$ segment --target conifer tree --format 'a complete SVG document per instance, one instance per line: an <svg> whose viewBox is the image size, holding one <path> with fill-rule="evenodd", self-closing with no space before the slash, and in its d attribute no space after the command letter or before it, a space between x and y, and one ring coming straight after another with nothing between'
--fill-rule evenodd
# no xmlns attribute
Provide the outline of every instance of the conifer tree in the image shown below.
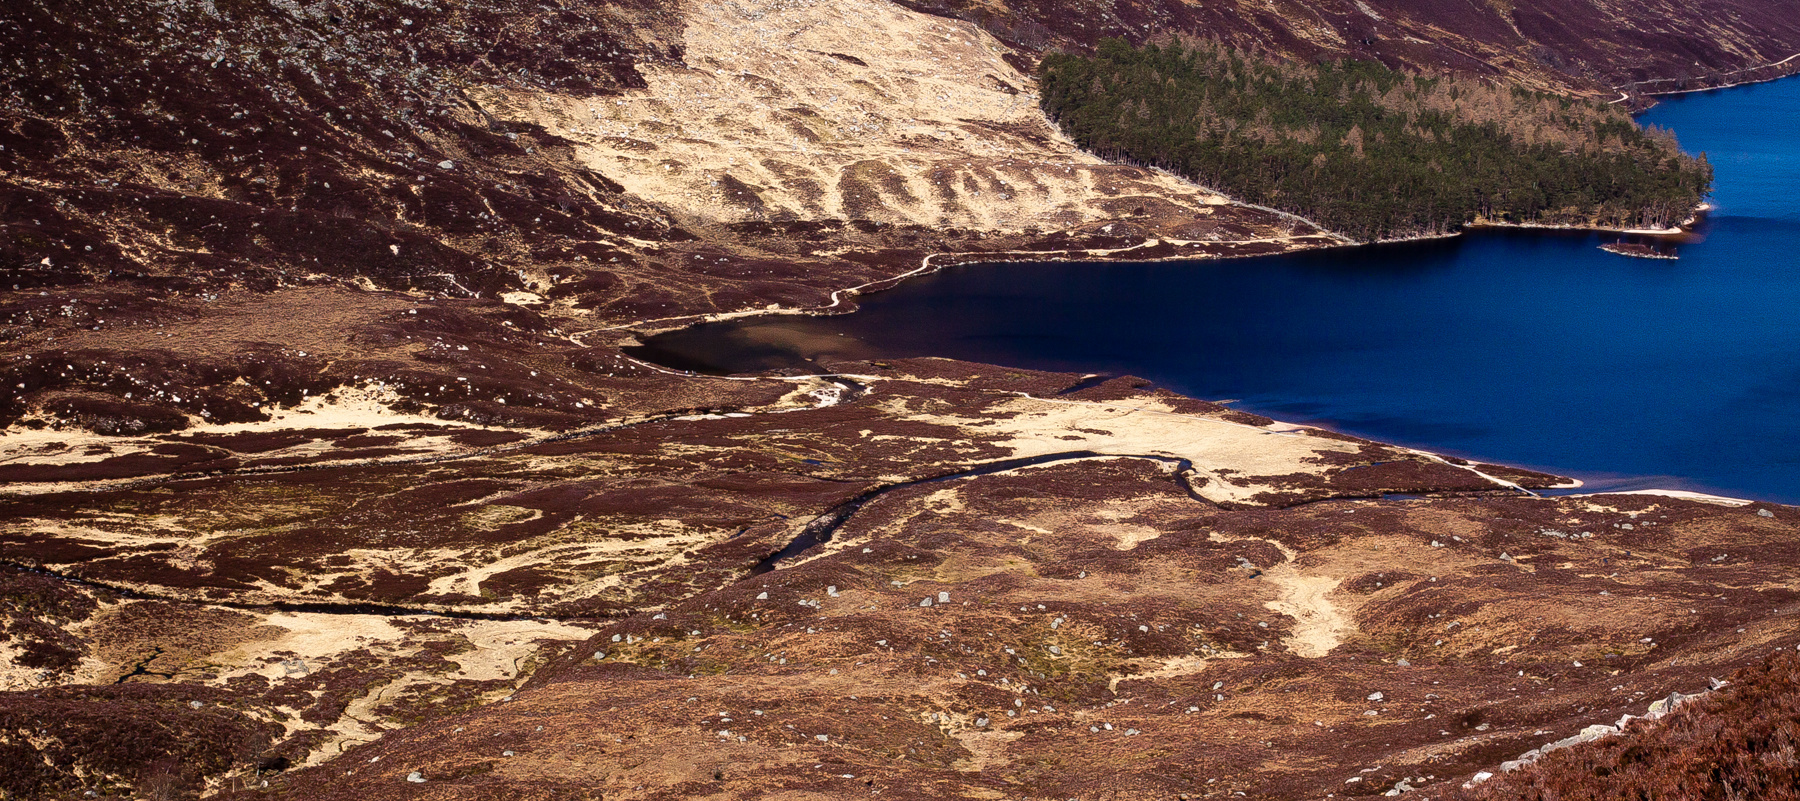
<svg viewBox="0 0 1800 801"><path fill-rule="evenodd" d="M1135 48L1120 40L1105 40L1092 57L1050 53L1041 64L1043 109L1079 144L1104 157L1161 167L1256 203L1302 214L1336 230L1365 239L1440 232L1481 220L1616 227L1668 225L1686 218L1710 188L1712 172L1705 160L1684 155L1671 132L1641 128L1620 108L1473 79L1403 74L1369 62L1285 63L1199 41Z"/></svg>

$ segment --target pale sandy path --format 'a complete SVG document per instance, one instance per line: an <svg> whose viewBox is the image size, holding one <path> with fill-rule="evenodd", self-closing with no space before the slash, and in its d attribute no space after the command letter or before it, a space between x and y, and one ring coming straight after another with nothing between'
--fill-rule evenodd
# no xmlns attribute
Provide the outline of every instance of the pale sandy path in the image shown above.
<svg viewBox="0 0 1800 801"><path fill-rule="evenodd" d="M1280 589L1281 598L1264 603L1266 608L1294 618L1297 622L1292 635L1283 642L1292 653L1305 658L1321 658L1343 642L1345 635L1355 630L1355 625L1328 596L1342 581L1328 576L1302 574L1289 562L1265 571L1262 576Z"/></svg>

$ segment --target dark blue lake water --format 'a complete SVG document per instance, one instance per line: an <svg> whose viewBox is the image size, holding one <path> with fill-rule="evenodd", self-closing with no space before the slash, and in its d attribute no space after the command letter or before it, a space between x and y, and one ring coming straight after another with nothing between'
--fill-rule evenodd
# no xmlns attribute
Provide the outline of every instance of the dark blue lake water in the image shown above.
<svg viewBox="0 0 1800 801"><path fill-rule="evenodd" d="M695 328L656 339L662 356L735 371L794 364L805 357L888 357L930 355L1043 369L1136 374L1172 389L1283 419L1473 458L1552 470L1609 490L1664 486L1800 504L1800 162L1800 78L1667 99L1641 119L1676 130L1687 150L1707 152L1717 171L1714 212L1676 261L1625 258L1596 249L1615 237L1576 233L1480 232L1449 240L1241 260L1131 264L1017 263L958 267L864 298L856 314L823 318L766 318Z"/></svg>

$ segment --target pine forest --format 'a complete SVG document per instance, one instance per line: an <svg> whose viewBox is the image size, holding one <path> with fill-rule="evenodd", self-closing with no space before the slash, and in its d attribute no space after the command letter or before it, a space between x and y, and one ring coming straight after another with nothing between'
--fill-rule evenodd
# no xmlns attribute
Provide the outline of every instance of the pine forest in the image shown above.
<svg viewBox="0 0 1800 801"><path fill-rule="evenodd" d="M1250 202L1292 212L1359 239L1374 240L1454 231L1469 223L1524 223L1625 228L1674 225L1688 217L1710 188L1712 172L1704 157L1688 157L1668 130L1641 127L1619 106L1525 90L1476 78L1426 76L1402 73L1371 62L1293 63L1236 52L1211 43L1130 44L1108 39L1092 57L1051 53L1041 63L1043 109L1079 144L1102 157L1160 167Z"/></svg>

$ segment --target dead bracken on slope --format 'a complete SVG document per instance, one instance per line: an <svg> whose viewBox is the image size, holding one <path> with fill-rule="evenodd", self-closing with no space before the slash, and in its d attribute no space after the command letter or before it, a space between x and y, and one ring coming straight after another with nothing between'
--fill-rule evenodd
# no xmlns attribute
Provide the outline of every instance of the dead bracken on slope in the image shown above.
<svg viewBox="0 0 1800 801"><path fill-rule="evenodd" d="M575 97L529 92L493 92L483 103L501 117L535 125L577 143L578 160L619 180L634 195L657 198L689 229L728 231L751 224L861 218L891 224L1022 233L1096 227L1132 215L1134 207L1155 206L1163 216L1211 217L1226 200L1166 175L1107 163L1079 151L1042 118L1030 73L1017 70L1003 58L1007 50L976 25L918 14L880 0L824 2L765 1L698 4L683 34L683 64L645 68L646 90L626 97ZM836 23L847 16L863 23L854 27Z"/></svg>
<svg viewBox="0 0 1800 801"><path fill-rule="evenodd" d="M1033 102L1035 49L1183 30L1298 57L1375 54L1391 64L1510 76L1539 87L1598 93L1614 83L1767 73L1800 39L1776 3L1734 0L1710 17L1672 6L1442 7L1389 2L980 5L382 0L49 1L0 9L0 262L0 795L8 797L266 795L338 797L1099 797L1372 794L1407 783L1434 788L1791 643L1792 509L1647 497L1531 498L1559 478L1451 460L1275 422L1141 385L931 360L836 365L847 377L715 378L678 374L624 357L633 334L717 314L852 307L854 293L917 271L978 259L1224 257L1330 244L1330 235L1148 170L1096 161L1057 136Z"/></svg>
<svg viewBox="0 0 1800 801"><path fill-rule="evenodd" d="M1547 739L1599 722L1797 640L1792 590L1762 583L1792 560L1788 514L1631 495L1542 500L1511 493L1455 500L1323 500L1285 508L1224 508L1190 496L1179 477L1147 461L1091 459L908 488L865 506L830 542L766 574L732 582L614 622L536 673L514 700L406 731L369 748L379 762L329 763L271 784L275 797L479 797L503 790L533 798L585 792L627 798L800 796L1079 798L1229 795L1280 798L1383 792L1403 780L1441 790ZM815 411L781 422L784 450L799 446ZM1293 577L1337 584L1327 593L1292 592ZM1322 616L1353 621L1327 634L1310 622ZM1119 411L1148 397L1099 403Z"/></svg>
<svg viewBox="0 0 1800 801"><path fill-rule="evenodd" d="M993 37L973 27L873 2L864 11L897 42L935 26L943 46L900 73L867 66L866 29L812 7L772 17L831 51L783 50L798 66L771 79L751 77L780 41L737 56L723 39L755 9L699 8L679 27L672 9L531 5L408 7L376 3L27 4L0 16L0 60L64 65L55 70L7 74L0 110L0 272L0 422L130 433L184 428L188 421L265 423L268 411L338 388L391 391L441 417L564 429L615 417L626 365L609 346L629 340L616 328L652 319L837 305L834 290L874 285L921 268L1014 253L1076 258L1250 255L1335 242L1308 224L1240 206L1152 171L1100 163L1054 135L1030 99L1030 78L1006 64ZM708 115L699 91L730 95ZM539 368L512 371L493 354ZM894 109L943 112L902 120ZM963 60L981 75L942 65Z"/></svg>
<svg viewBox="0 0 1800 801"><path fill-rule="evenodd" d="M250 722L308 738L312 762L379 732L382 739L292 775L230 774L225 786L324 797L558 797L589 792L618 797L870 792L907 797L1068 797L1244 793L1283 799L1334 791L1457 783L1530 747L1794 642L1793 590L1766 579L1793 569L1789 512L1644 496L1537 499L1511 487L1554 485L1558 478L1513 472L1503 484L1456 463L1268 421L1117 380L1059 396L1082 378L927 360L843 366L866 390L839 404L661 421L433 464L403 480L382 464L168 481L14 499L4 513L30 535L8 537L1 556L103 585L91 611L61 612L74 639L22 647L64 654L21 688L119 678L219 693ZM823 543L758 576L750 570L824 512L882 486ZM158 605L212 610L175 630L154 628ZM517 673L495 658L532 642L554 645ZM970 467L1064 454L1065 460L981 475ZM302 765L308 748L266 751ZM1379 500L1393 492L1445 496L1415 501Z"/></svg>
<svg viewBox="0 0 1800 801"><path fill-rule="evenodd" d="M1795 743L1800 737L1800 712L1795 705L1800 696L1800 654L1788 650L1739 671L1715 691L1691 697L1658 720L1632 723L1624 734L1582 748L1556 752L1525 769L1477 784L1461 795L1474 799L1549 799L1577 794L1596 799L1739 797L1781 801L1800 797L1800 761L1795 761Z"/></svg>

